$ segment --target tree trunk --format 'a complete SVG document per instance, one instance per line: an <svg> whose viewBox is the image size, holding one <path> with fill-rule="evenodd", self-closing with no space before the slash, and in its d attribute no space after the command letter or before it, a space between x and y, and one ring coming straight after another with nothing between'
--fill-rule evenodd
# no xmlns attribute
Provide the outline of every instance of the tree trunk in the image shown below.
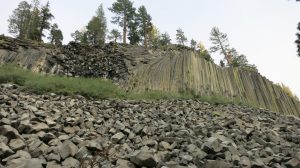
<svg viewBox="0 0 300 168"><path fill-rule="evenodd" d="M144 36L144 45L146 51L148 48L147 37L147 33L145 33Z"/></svg>
<svg viewBox="0 0 300 168"><path fill-rule="evenodd" d="M127 32L127 16L128 15L124 14L123 25L123 44L126 44Z"/></svg>

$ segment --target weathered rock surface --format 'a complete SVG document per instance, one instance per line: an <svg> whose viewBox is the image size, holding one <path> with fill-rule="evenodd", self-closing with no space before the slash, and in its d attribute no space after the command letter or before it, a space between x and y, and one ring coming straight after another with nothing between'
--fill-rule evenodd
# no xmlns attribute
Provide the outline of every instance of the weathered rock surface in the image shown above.
<svg viewBox="0 0 300 168"><path fill-rule="evenodd" d="M118 81L127 79L129 72L125 61L131 62L127 60L125 54L119 50L115 49L113 45L109 44L103 47L93 47L85 46L75 43L70 43L70 44L59 48L55 48L40 44L31 43L26 41L0 36L0 63L12 63L17 64L25 68L30 69L36 72L41 72L52 73L70 76L99 77L107 78Z"/></svg>
<svg viewBox="0 0 300 168"><path fill-rule="evenodd" d="M7 96L5 100L0 104L0 111L5 112L5 115L0 115L0 120L9 120L10 125L0 122L1 137L0 148L0 166L13 168L18 167L38 168L43 167L55 168L66 167L79 168L80 166L87 167L92 164L96 167L110 167L127 168L150 167L177 168L193 168L202 167L213 168L236 167L257 167L298 168L300 164L300 120L295 117L281 115L267 110L229 105L213 105L192 100L146 101L112 100L88 100L79 95L77 98L59 95L37 95L25 93L7 85L0 85L0 97ZM77 132L65 131L65 128L74 128L79 127ZM20 129L21 125L25 123L27 129ZM17 102L14 106L9 102L13 100ZM34 129L36 125L40 125L42 129Z"/></svg>
<svg viewBox="0 0 300 168"><path fill-rule="evenodd" d="M203 96L214 95L221 96L247 103L258 107L265 108L288 115L293 115L300 116L300 102L295 99L284 92L281 87L268 80L260 74L255 72L247 71L236 68L222 68L211 62L205 60L195 53L190 51L174 51L165 53L163 56L140 69L130 78L128 88L136 91L155 90L171 92L177 92L184 91Z"/></svg>

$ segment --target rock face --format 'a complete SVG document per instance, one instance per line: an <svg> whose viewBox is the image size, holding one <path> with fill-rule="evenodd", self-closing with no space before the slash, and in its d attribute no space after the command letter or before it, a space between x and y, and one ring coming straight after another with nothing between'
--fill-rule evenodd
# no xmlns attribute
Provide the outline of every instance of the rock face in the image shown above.
<svg viewBox="0 0 300 168"><path fill-rule="evenodd" d="M36 72L41 72L52 73L70 76L98 77L102 77L115 80L123 80L127 79L129 73L125 62L126 56L124 56L124 52L121 52L117 49L112 44L108 44L102 48L100 47L93 47L85 46L75 43L71 43L68 45L58 48L53 48L37 44L1 36L0 37L0 63L12 63L17 64L25 68L30 69Z"/></svg>
<svg viewBox="0 0 300 168"><path fill-rule="evenodd" d="M139 91L148 90L157 90L171 92L178 92L183 91L192 92L197 95L208 96L212 96L216 95L238 100L259 107L269 109L276 112L280 112L289 115L293 115L300 116L300 102L286 94L281 88L259 74L259 73L241 70L237 68L222 68L212 63L207 61L191 51L174 51L165 53L164 56L148 64L141 69L131 78L129 86L130 89Z"/></svg>
<svg viewBox="0 0 300 168"><path fill-rule="evenodd" d="M210 168L239 167L255 167L298 168L300 164L300 120L295 117L282 115L266 110L243 107L232 105L213 105L192 100L146 101L112 100L88 100L80 96L74 98L60 95L36 95L22 92L15 87L7 87L10 85L0 85L0 163L0 167L28 167L32 168L49 167L57 168L64 167L70 167L74 168L94 166L96 167L136 168L140 167L189 168L205 167ZM37 125L42 126L43 129L36 129Z"/></svg>
<svg viewBox="0 0 300 168"><path fill-rule="evenodd" d="M150 54L141 47L127 46L108 44L103 47L94 47L84 46L74 43L58 48L52 48L43 44L38 44L0 36L0 63L13 63L34 71L59 74L70 76L99 77L111 79L120 84L129 90L139 91L152 90L157 90L171 92L179 92L184 91L193 93L201 96L221 96L233 99L259 107L268 109L290 115L300 116L300 103L296 100L288 95L279 87L258 73L229 68L222 68L201 58L191 51L186 50L176 51L165 51Z"/></svg>

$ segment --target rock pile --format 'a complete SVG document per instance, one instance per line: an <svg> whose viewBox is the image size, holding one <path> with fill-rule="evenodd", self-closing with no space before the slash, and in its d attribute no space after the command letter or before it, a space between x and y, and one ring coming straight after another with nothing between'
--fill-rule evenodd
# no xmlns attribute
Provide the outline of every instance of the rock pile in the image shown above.
<svg viewBox="0 0 300 168"><path fill-rule="evenodd" d="M119 47L112 44L108 44L102 48L100 47L94 47L86 46L71 42L70 44L63 47L61 49L62 54L55 55L55 57L62 68L62 73L71 76L97 77L105 77L111 79L118 80L120 79L125 80L128 75L128 70L125 61L126 58L123 52L121 52Z"/></svg>
<svg viewBox="0 0 300 168"><path fill-rule="evenodd" d="M263 168L267 167L284 168L296 168L300 166L300 120L291 116L284 116L264 110L230 105L212 105L191 100L147 101L112 100L88 100L80 96L71 97L52 94L46 95L36 95L20 92L15 85L1 85L0 94L0 167L14 168L19 167L42 168L42 167L53 168L65 167L69 168L90 167L98 167L107 168L112 167L125 168L152 167L175 168L192 168L201 167L212 168L247 167Z"/></svg>
<svg viewBox="0 0 300 168"><path fill-rule="evenodd" d="M127 79L129 74L128 68L126 63L130 64L132 60L127 60L128 55L125 54L121 45L107 44L103 47L94 47L82 45L72 42L70 44L57 48L53 46L41 43L27 41L1 36L0 37L0 64L7 63L13 63L34 71L41 72L52 73L76 77L80 76L83 77L103 77L117 81L123 81Z"/></svg>

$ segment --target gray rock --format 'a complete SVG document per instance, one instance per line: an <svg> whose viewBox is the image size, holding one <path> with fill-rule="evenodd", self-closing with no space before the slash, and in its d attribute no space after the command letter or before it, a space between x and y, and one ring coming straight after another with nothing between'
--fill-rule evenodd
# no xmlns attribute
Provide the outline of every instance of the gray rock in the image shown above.
<svg viewBox="0 0 300 168"><path fill-rule="evenodd" d="M295 156L296 159L300 160L300 151L296 153Z"/></svg>
<svg viewBox="0 0 300 168"><path fill-rule="evenodd" d="M206 163L205 168L231 168L230 164L224 161L220 160L208 160L207 165Z"/></svg>
<svg viewBox="0 0 300 168"><path fill-rule="evenodd" d="M0 158L5 158L13 154L15 153L5 144L6 143L0 142L0 143Z"/></svg>
<svg viewBox="0 0 300 168"><path fill-rule="evenodd" d="M242 156L241 159L240 165L246 168L250 168L251 167L251 163L249 158L245 156Z"/></svg>
<svg viewBox="0 0 300 168"><path fill-rule="evenodd" d="M70 156L73 156L71 157L75 156L78 151L78 147L73 143L71 141L67 140L68 141L63 142L63 144L62 144L58 147L58 151L62 159L64 159Z"/></svg>
<svg viewBox="0 0 300 168"><path fill-rule="evenodd" d="M9 125L3 125L1 126L0 127L0 135L6 136L9 140L12 139L16 139L18 138L24 140L17 130Z"/></svg>
<svg viewBox="0 0 300 168"><path fill-rule="evenodd" d="M45 119L47 125L51 127L55 126L56 124L57 123L52 120L54 119L48 118Z"/></svg>
<svg viewBox="0 0 300 168"><path fill-rule="evenodd" d="M18 151L17 152L17 153L10 156L2 160L4 162L9 162L11 160L20 158L27 159L31 159L31 156L28 152L20 150Z"/></svg>
<svg viewBox="0 0 300 168"><path fill-rule="evenodd" d="M286 163L284 164L288 167L286 168L298 168L300 165L300 164L299 160L293 158L293 159L290 160Z"/></svg>
<svg viewBox="0 0 300 168"><path fill-rule="evenodd" d="M54 134L50 133L46 133L40 138L44 141L43 142L47 143L53 139L57 138L56 137Z"/></svg>
<svg viewBox="0 0 300 168"><path fill-rule="evenodd" d="M136 151L134 155L130 157L130 161L138 166L153 167L155 167L157 164L156 160L154 158L153 154L149 152L145 151Z"/></svg>
<svg viewBox="0 0 300 168"><path fill-rule="evenodd" d="M202 146L202 150L207 153L214 154L219 152L223 150L223 146L222 146L220 141L218 141L220 140L214 137L212 137L208 139Z"/></svg>
<svg viewBox="0 0 300 168"><path fill-rule="evenodd" d="M40 155L44 153L41 151L39 147L44 143L38 139L31 139L29 142L28 146L29 150L29 154L30 153L32 157L38 157Z"/></svg>
<svg viewBox="0 0 300 168"><path fill-rule="evenodd" d="M264 168L265 166L264 161L263 163L262 159L258 158L257 157L253 163L252 161L252 167L259 168Z"/></svg>
<svg viewBox="0 0 300 168"><path fill-rule="evenodd" d="M117 143L121 141L125 136L122 132L120 132L118 133L114 135L113 135L111 139L113 143Z"/></svg>
<svg viewBox="0 0 300 168"><path fill-rule="evenodd" d="M46 160L49 161L55 161L59 163L61 160L61 158L59 154L51 153L50 154L46 156Z"/></svg>
<svg viewBox="0 0 300 168"><path fill-rule="evenodd" d="M166 150L170 150L171 149L171 145L167 142L166 142L163 141L159 143L159 149Z"/></svg>
<svg viewBox="0 0 300 168"><path fill-rule="evenodd" d="M85 145L87 149L94 151L102 151L103 149L101 144L95 140L91 140L93 141L88 141L86 145Z"/></svg>
<svg viewBox="0 0 300 168"><path fill-rule="evenodd" d="M135 168L135 165L128 161L129 160L118 159L116 165L117 168Z"/></svg>
<svg viewBox="0 0 300 168"><path fill-rule="evenodd" d="M81 147L78 151L76 155L75 156L76 159L81 160L88 157L91 153L90 152L86 147Z"/></svg>
<svg viewBox="0 0 300 168"><path fill-rule="evenodd" d="M19 139L12 139L11 141L10 139L9 146L13 151L16 151L24 148L26 145L23 140Z"/></svg>
<svg viewBox="0 0 300 168"><path fill-rule="evenodd" d="M7 165L7 168L43 168L41 160L40 160L36 158L29 159L19 158L20 159L15 159L10 161Z"/></svg>
<svg viewBox="0 0 300 168"><path fill-rule="evenodd" d="M49 128L49 126L47 124L43 123L38 123L32 126L32 130L35 132L43 131L47 131Z"/></svg>
<svg viewBox="0 0 300 168"><path fill-rule="evenodd" d="M77 160L71 157L70 157L66 159L62 162L62 166L65 168L79 168L80 164L81 163Z"/></svg>
<svg viewBox="0 0 300 168"><path fill-rule="evenodd" d="M56 163L57 162L48 162L46 168L62 168L62 166L61 165Z"/></svg>
<svg viewBox="0 0 300 168"><path fill-rule="evenodd" d="M0 142L2 142L6 144L9 142L8 138L2 135L0 135Z"/></svg>

